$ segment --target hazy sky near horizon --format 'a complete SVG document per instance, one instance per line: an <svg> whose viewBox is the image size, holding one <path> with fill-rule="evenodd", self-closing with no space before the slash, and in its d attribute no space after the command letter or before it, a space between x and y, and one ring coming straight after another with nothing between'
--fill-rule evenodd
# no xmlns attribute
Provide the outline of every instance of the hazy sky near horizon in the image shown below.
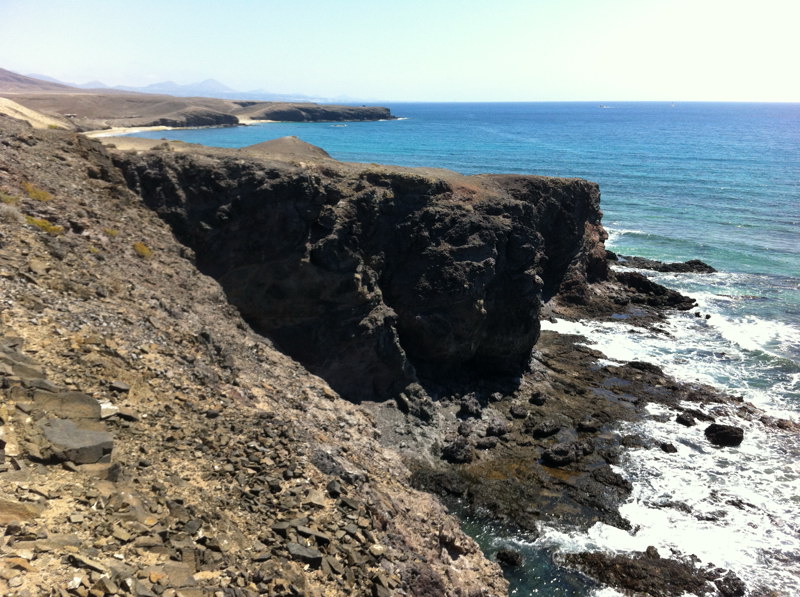
<svg viewBox="0 0 800 597"><path fill-rule="evenodd" d="M186 84L212 78L242 92L255 89L332 98L337 96L384 101L538 101L543 100L800 101L800 33L800 0L406 0L402 2L347 0L0 0L0 67L24 74L39 73L77 84L97 79L108 85L143 85L168 80Z"/></svg>

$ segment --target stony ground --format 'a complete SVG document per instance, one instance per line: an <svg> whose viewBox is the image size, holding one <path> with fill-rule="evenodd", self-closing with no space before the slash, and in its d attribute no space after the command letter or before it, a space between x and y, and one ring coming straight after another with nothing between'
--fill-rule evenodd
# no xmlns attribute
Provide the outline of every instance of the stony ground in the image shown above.
<svg viewBox="0 0 800 597"><path fill-rule="evenodd" d="M175 241L166 227L125 189L100 145L70 134L32 131L8 119L0 122L0 365L3 462L0 466L0 593L7 595L391 595L502 595L508 590L497 565L490 563L432 496L409 488L409 473L398 457L375 441L378 433L370 418L246 327L214 281L196 272L189 252Z"/></svg>

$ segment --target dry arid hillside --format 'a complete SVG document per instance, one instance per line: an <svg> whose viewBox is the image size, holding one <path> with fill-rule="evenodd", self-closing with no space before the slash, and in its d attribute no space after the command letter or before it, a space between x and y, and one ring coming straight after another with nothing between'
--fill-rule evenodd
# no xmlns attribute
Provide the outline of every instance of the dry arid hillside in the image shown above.
<svg viewBox="0 0 800 597"><path fill-rule="evenodd" d="M0 543L0 593L7 595L356 595L503 595L507 586L496 564L490 563L432 496L411 489L405 465L376 441L377 432L370 418L251 330L227 301L218 284L194 268L191 251L177 242L168 227L131 193L101 145L71 133L34 130L20 122L0 117L0 309L0 354L2 442L0 521L6 529Z"/></svg>

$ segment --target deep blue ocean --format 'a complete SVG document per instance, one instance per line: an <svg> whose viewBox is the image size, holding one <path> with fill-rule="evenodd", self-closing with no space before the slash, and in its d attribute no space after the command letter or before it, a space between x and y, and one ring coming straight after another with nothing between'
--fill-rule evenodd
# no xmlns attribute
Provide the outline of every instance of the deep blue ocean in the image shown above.
<svg viewBox="0 0 800 597"><path fill-rule="evenodd" d="M700 258L720 271L716 275L658 274L654 279L696 297L707 319L680 312L666 320L661 334L636 333L624 323L560 322L545 325L557 331L582 333L613 362L634 359L654 361L680 379L710 383L750 401L774 415L797 419L800 414L800 104L686 103L467 103L447 104L400 103L387 105L400 120L358 123L267 123L246 127L148 132L137 136L174 139L221 147L240 147L291 134L323 148L338 160L449 168L464 173L518 173L587 178L600 184L609 249L672 262ZM800 447L797 435L774 431L757 423L747 424L742 447L723 451L708 448L700 429L664 422L655 408L652 419L635 429L677 445L677 456L645 449L631 453L618 469L634 483L634 495L622 510L636 530L630 533L598 524L585 534L566 527L543 527L536 541L473 529L489 552L510 542L529 556L528 569L514 584L515 595L614 595L556 571L546 563L552 553L581 549L642 550L654 544L663 554L675 550L733 570L756 592L769 589L780 595L800 595ZM747 507L729 507L737 499ZM733 413L718 413L720 422Z"/></svg>

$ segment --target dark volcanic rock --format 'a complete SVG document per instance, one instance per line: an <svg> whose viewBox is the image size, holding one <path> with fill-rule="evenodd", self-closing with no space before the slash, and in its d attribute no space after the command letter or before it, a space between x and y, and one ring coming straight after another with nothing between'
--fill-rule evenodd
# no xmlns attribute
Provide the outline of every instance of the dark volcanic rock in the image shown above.
<svg viewBox="0 0 800 597"><path fill-rule="evenodd" d="M495 558L502 566L512 568L518 567L522 565L523 561L522 555L517 551L510 549L501 549L495 554Z"/></svg>
<svg viewBox="0 0 800 597"><path fill-rule="evenodd" d="M468 440L463 437L459 437L452 442L444 447L442 451L442 457L449 462L454 463L467 463L472 461L475 456L474 451Z"/></svg>
<svg viewBox="0 0 800 597"><path fill-rule="evenodd" d="M743 442L744 432L742 428L734 426L713 423L706 428L704 433L709 442L717 446L726 447L734 447L739 445Z"/></svg>
<svg viewBox="0 0 800 597"><path fill-rule="evenodd" d="M384 107L369 107L363 106L359 107L334 105L323 105L311 103L272 103L270 104L262 104L257 111L250 110L247 115L254 120L271 120L296 122L329 121L333 122L340 121L365 121L394 119L389 109Z"/></svg>
<svg viewBox="0 0 800 597"><path fill-rule="evenodd" d="M746 584L732 572L710 566L700 569L692 559L676 559L661 557L656 549L650 545L646 551L615 555L600 552L572 554L565 556L565 563L606 584L637 594L659 597L677 597L684 594L709 595L721 595L725 597L743 597L746 593Z"/></svg>
<svg viewBox="0 0 800 597"><path fill-rule="evenodd" d="M693 273L713 273L718 270L700 260L695 259L684 262L674 263L666 263L641 257L619 255L618 258L623 266L662 272Z"/></svg>
<svg viewBox="0 0 800 597"><path fill-rule="evenodd" d="M673 453L677 453L677 448L674 444L667 442L663 442L658 445L663 452L672 454Z"/></svg>
<svg viewBox="0 0 800 597"><path fill-rule="evenodd" d="M172 226L180 240L194 249L200 269L219 280L230 299L255 328L275 339L279 346L325 379L339 392L354 400L388 398L421 379L439 382L462 376L518 375L526 366L539 332L540 297L556 293L568 273L572 284L605 274L592 265L599 263L597 240L602 238L597 185L581 180L508 175L465 177L453 173L362 168L322 159L319 167L303 168L251 158L154 152L146 155L120 155L117 159L131 187Z"/></svg>
<svg viewBox="0 0 800 597"><path fill-rule="evenodd" d="M201 107L190 107L185 109L142 124L141 126L195 127L216 126L233 126L239 123L237 116Z"/></svg>
<svg viewBox="0 0 800 597"><path fill-rule="evenodd" d="M596 552L590 553L568 554L565 558L567 564L606 584L639 594L657 597L675 597L688 593L700 595L708 593L711 586L709 578L689 562L660 558L655 550L648 550L648 553L638 553L630 556L609 554Z"/></svg>
<svg viewBox="0 0 800 597"><path fill-rule="evenodd" d="M321 563L323 555L319 550L293 542L289 542L287 546L290 555L295 559L308 563L314 567L318 567Z"/></svg>
<svg viewBox="0 0 800 597"><path fill-rule="evenodd" d="M574 463L587 454L591 453L593 449L590 444L583 442L574 442L570 443L560 443L544 451L541 458L542 462L545 466L556 467L560 467Z"/></svg>
<svg viewBox="0 0 800 597"><path fill-rule="evenodd" d="M615 276L618 281L641 294L644 298L635 297L651 307L664 308L673 308L681 310L687 310L692 308L697 304L695 300L680 293L660 285L650 280L637 272L630 271L616 272Z"/></svg>
<svg viewBox="0 0 800 597"><path fill-rule="evenodd" d="M546 420L539 421L535 423L531 422L527 422L526 429L536 438L544 438L556 434L561 428L559 422L553 419L544 419Z"/></svg>

